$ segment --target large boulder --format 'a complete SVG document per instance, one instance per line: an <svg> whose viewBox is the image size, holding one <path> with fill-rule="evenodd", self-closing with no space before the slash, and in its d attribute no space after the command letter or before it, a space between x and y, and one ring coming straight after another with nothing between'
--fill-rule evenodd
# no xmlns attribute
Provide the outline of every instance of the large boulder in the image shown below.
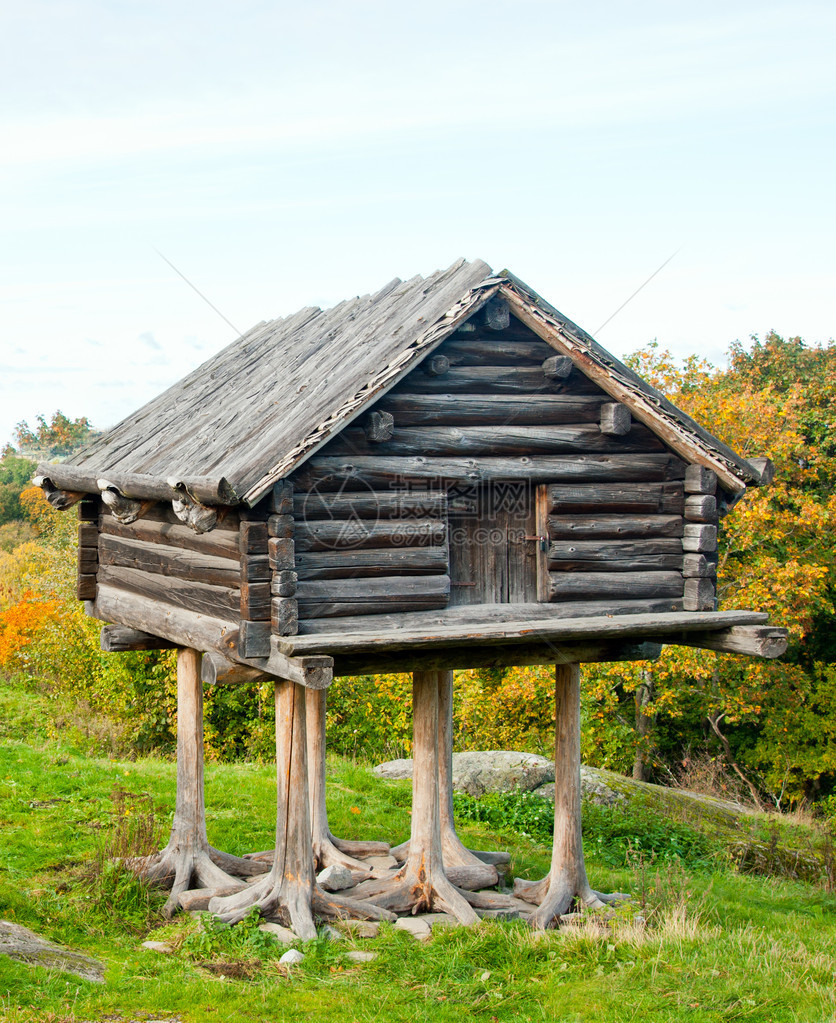
<svg viewBox="0 0 836 1023"><path fill-rule="evenodd" d="M490 792L530 791L540 796L554 800L555 763L543 756L512 751L469 751L453 754L453 789L478 797ZM626 798L624 790L629 781L610 771L581 766L582 797L598 803L612 804ZM380 764L372 770L377 776L393 780L412 779L412 759L400 759Z"/></svg>
<svg viewBox="0 0 836 1023"><path fill-rule="evenodd" d="M501 792L517 790L532 791L545 783L554 781L554 764L548 758L534 754L511 751L469 751L453 754L453 789L478 797L490 792ZM392 779L412 778L412 759L389 761L374 768L374 773L380 777Z"/></svg>

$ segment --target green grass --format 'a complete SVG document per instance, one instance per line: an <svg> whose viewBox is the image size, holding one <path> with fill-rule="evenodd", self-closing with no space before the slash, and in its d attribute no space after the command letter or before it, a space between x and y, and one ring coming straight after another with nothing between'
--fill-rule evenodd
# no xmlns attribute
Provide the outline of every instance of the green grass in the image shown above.
<svg viewBox="0 0 836 1023"><path fill-rule="evenodd" d="M520 924L484 923L477 928L443 931L426 945L385 925L375 941L310 942L302 965L289 971L276 962L283 949L266 943L251 921L235 928L204 927L188 916L166 925L159 914L164 897L113 868L93 869L113 839L114 825L147 818L148 794L160 832L166 833L174 807L174 763L149 758L132 762L91 758L49 733L48 704L35 694L0 686L0 915L104 962L107 982L97 986L66 974L25 966L0 955L0 1020L21 1023L174 1016L186 1021L384 1021L571 1021L672 1023L682 1021L836 1021L836 904L821 883L736 873L720 854L729 837L708 821L703 829L675 814L587 814L589 868L596 887L632 892L634 902L606 927L592 917L580 927L536 936ZM271 765L209 765L205 771L209 837L215 846L239 853L273 844L275 789ZM409 834L409 784L379 781L365 766L334 758L329 765L329 812L333 829L344 837L401 840ZM505 814L461 821L460 831L468 845L511 849L514 874L536 878L548 869L549 841L518 808ZM178 950L168 957L139 947L148 935L166 937ZM374 962L355 966L343 954L354 946L377 952ZM630 866L625 865L625 836L645 836L640 856L630 842ZM684 855L664 855L676 846Z"/></svg>

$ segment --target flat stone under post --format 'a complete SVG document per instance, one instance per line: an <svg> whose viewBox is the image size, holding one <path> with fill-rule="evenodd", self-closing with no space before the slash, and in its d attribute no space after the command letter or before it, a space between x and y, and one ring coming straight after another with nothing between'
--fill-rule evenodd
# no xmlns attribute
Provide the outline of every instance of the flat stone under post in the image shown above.
<svg viewBox="0 0 836 1023"><path fill-rule="evenodd" d="M239 878L259 874L264 868L249 860L224 853L210 846L207 839L204 790L203 697L200 671L201 652L190 648L178 648L177 659L177 785L175 811L169 843L161 852L129 863L137 874L149 881L171 887L171 892L163 910L169 917L180 908L179 895L192 887L223 888L239 884Z"/></svg>
<svg viewBox="0 0 836 1023"><path fill-rule="evenodd" d="M576 663L555 665L555 767L554 830L552 861L549 874L539 882L515 879L514 895L540 907L530 919L532 927L542 930L558 926L560 916L569 912L577 902L589 908L599 908L610 902L628 899L621 893L605 894L592 890L587 879L582 842L581 814L580 737L580 666Z"/></svg>
<svg viewBox="0 0 836 1023"><path fill-rule="evenodd" d="M315 919L349 918L394 920L393 914L367 903L328 894L316 885L310 826L306 723L306 699L303 687L293 682L276 680L275 684L277 775L277 815L275 850L271 870L264 879L233 895L212 898L208 910L229 924L242 920L253 907L257 907L263 916L276 919L293 929L302 940L311 940L316 937Z"/></svg>

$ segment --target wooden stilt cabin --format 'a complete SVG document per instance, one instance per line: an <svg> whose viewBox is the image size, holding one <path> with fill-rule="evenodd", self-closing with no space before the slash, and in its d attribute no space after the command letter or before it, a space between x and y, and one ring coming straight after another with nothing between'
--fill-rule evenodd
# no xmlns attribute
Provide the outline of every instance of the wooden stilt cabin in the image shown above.
<svg viewBox="0 0 836 1023"><path fill-rule="evenodd" d="M376 293L259 325L64 464L40 466L38 481L53 505L79 508L78 595L104 626L102 644L108 650L178 646L178 791L171 839L142 867L145 877L171 885L168 908L204 906L233 923L254 907L289 923L303 939L315 936L315 919L349 915L394 920L393 914L442 908L467 925L482 911L531 904L534 927L554 927L574 903L597 907L622 896L594 892L587 881L580 837L580 662L653 658L667 642L772 657L783 652L787 638L758 612L715 609L718 521L748 488L769 482L768 461L742 459L675 407L510 273L463 261L430 277L392 282ZM452 668L539 663L556 664L555 835L551 872L540 882L517 880L515 896L488 891L508 853L468 851L455 834L452 810ZM363 857L389 845L336 839L328 828L325 800L325 692L334 675L412 670L415 770L410 841L398 848L405 864L392 876L369 876ZM209 846L203 807L201 667L204 683L276 680L277 818L275 849L244 859ZM337 863L361 873L350 897L329 895L314 881L314 868ZM269 869L249 886L239 879Z"/></svg>
<svg viewBox="0 0 836 1023"><path fill-rule="evenodd" d="M204 673L217 680L270 674L315 687L327 687L333 674L555 662L555 648L570 646L581 659L603 659L614 644L681 642L758 653L780 639L757 612L715 610L717 529L722 515L750 488L770 481L769 462L741 458L673 405L508 271L494 273L484 262L460 262L425 279L394 280L375 293L259 325L65 463L40 465L38 480L54 505L79 509L78 593L92 615L114 625L103 636L109 650L170 642L208 652Z"/></svg>

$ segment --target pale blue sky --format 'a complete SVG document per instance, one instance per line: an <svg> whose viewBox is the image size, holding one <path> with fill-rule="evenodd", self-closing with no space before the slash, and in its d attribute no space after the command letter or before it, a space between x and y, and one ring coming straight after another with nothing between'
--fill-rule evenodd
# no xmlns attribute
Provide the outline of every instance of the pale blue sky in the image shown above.
<svg viewBox="0 0 836 1023"><path fill-rule="evenodd" d="M393 277L430 272L462 256L508 267L592 333L669 255L672 261L597 337L620 356L655 338L681 355L698 352L719 361L731 341L773 329L819 342L834 336L834 58L836 6L823 3L677 2L424 2L420 7L365 0L348 3L145 3L31 0L0 22L0 123L4 155L0 196L0 444L19 420L57 409L109 426L231 340L235 333L159 259L158 247L241 331L263 319L375 289Z"/></svg>

